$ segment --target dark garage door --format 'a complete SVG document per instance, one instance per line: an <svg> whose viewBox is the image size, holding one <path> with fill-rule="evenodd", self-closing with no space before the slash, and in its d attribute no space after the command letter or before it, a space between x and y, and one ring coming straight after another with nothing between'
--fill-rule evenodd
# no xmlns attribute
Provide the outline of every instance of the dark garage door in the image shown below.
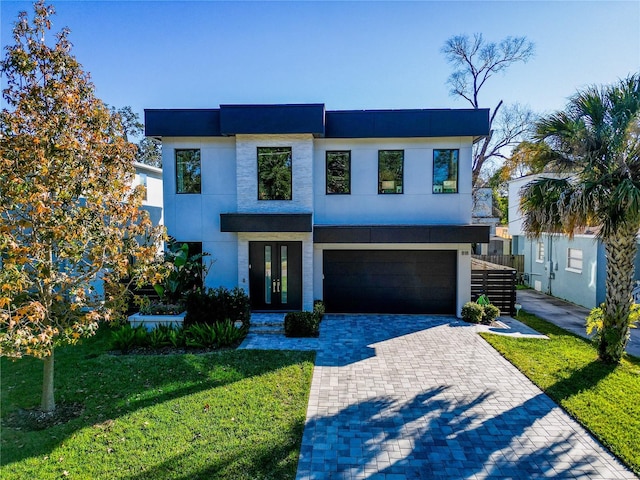
<svg viewBox="0 0 640 480"><path fill-rule="evenodd" d="M456 251L422 251L376 250L364 251L342 250L324 250L323 255L324 283L324 300L327 312L342 313L412 313L455 314L456 296Z"/></svg>

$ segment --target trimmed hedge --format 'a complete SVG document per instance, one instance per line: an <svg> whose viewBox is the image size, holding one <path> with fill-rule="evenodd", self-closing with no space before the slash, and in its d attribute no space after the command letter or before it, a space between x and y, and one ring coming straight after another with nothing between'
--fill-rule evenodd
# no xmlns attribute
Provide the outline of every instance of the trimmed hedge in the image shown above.
<svg viewBox="0 0 640 480"><path fill-rule="evenodd" d="M289 312L285 317L284 324L285 332L285 336L290 337L319 337L319 328L322 318L322 314L317 311L313 312Z"/></svg>

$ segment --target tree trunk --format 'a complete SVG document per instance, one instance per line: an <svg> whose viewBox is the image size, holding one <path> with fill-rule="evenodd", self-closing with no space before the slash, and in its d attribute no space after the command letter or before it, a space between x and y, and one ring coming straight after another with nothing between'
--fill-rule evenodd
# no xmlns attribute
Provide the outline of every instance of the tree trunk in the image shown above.
<svg viewBox="0 0 640 480"><path fill-rule="evenodd" d="M44 365L43 386L42 391L41 410L45 412L51 412L55 410L54 387L54 352L52 347L51 355L43 359Z"/></svg>
<svg viewBox="0 0 640 480"><path fill-rule="evenodd" d="M606 291L603 326L598 345L600 359L607 362L618 363L622 356L630 335L629 316L632 299L632 294L637 246L636 240L637 226L621 226L617 232L604 240L607 261L606 268Z"/></svg>

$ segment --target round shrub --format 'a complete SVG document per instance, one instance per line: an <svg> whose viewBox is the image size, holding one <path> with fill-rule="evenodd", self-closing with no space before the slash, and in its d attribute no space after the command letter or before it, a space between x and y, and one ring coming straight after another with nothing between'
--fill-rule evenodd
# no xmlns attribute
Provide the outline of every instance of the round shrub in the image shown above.
<svg viewBox="0 0 640 480"><path fill-rule="evenodd" d="M483 316L483 307L475 302L466 302L462 309L462 318L466 321L472 323L481 323Z"/></svg>
<svg viewBox="0 0 640 480"><path fill-rule="evenodd" d="M492 304L488 304L483 307L482 323L489 325L501 314L499 308Z"/></svg>

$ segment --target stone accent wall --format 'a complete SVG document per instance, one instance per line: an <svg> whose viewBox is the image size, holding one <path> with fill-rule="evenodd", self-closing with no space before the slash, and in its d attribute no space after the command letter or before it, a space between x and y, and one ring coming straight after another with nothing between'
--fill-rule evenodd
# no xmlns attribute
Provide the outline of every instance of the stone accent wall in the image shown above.
<svg viewBox="0 0 640 480"><path fill-rule="evenodd" d="M313 153L314 149L313 136L309 134L298 135L236 135L237 182L237 199L238 213L310 213L313 209ZM292 200L258 200L257 147L292 147Z"/></svg>

